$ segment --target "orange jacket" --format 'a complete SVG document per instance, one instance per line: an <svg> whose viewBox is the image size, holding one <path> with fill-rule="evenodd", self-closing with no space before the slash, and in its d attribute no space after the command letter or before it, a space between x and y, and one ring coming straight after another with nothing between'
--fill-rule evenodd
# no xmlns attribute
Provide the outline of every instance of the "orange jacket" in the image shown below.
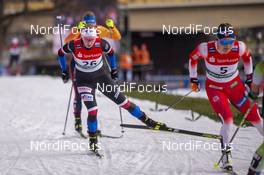
<svg viewBox="0 0 264 175"><path fill-rule="evenodd" d="M145 65L150 64L150 55L148 51L149 50L143 50L145 51L141 50L140 52L141 58L140 62L141 60L141 64Z"/></svg>
<svg viewBox="0 0 264 175"><path fill-rule="evenodd" d="M117 28L115 26L111 29L109 29L103 26L98 25L97 28L99 35L100 38L109 38L115 40L119 40L121 39L121 35ZM76 28L74 28L73 32L70 33L64 40L65 43L70 42L68 41L74 40L80 38L80 32L77 32L78 29Z"/></svg>
<svg viewBox="0 0 264 175"><path fill-rule="evenodd" d="M141 64L140 50L133 50L133 53L131 55L133 61L133 65Z"/></svg>
<svg viewBox="0 0 264 175"><path fill-rule="evenodd" d="M131 54L124 53L120 55L120 64L119 62L121 69L132 69L132 59L130 55Z"/></svg>

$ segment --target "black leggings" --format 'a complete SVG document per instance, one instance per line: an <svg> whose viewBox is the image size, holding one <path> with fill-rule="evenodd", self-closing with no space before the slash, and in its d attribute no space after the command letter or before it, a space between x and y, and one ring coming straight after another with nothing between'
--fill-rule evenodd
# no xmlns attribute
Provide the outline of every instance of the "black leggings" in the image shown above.
<svg viewBox="0 0 264 175"><path fill-rule="evenodd" d="M95 96L95 90L97 89L99 90L106 96L121 107L127 110L135 117L139 119L143 116L143 113L138 106L128 100L127 99L119 90L116 83L112 80L109 74L108 74L103 69L93 73L86 73L76 70L76 80L77 90L79 95L84 102L85 105L88 111L88 117L87 121L88 131L91 132L96 132L97 128L97 104Z"/></svg>
<svg viewBox="0 0 264 175"><path fill-rule="evenodd" d="M114 102L119 105L120 105L124 102L125 102L126 98L118 89L117 85L106 72L98 72L99 76L94 76L90 73L86 73L76 70L76 80L77 90L81 98L84 102L87 108L88 112L93 109L97 107L97 104L95 96L95 90L97 89L101 91L102 93Z"/></svg>

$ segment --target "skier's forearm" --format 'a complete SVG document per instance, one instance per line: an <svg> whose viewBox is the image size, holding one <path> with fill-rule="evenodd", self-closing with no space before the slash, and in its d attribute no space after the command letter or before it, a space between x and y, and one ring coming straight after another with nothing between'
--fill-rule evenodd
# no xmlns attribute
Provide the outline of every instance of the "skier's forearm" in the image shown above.
<svg viewBox="0 0 264 175"><path fill-rule="evenodd" d="M69 53L74 52L74 41L69 41L71 42L66 43L63 47L58 50L58 56L64 56L64 55Z"/></svg>
<svg viewBox="0 0 264 175"><path fill-rule="evenodd" d="M63 47L58 50L58 59L57 59L61 68L62 72L68 71L67 70L67 66L66 61L65 54L70 52L70 49L69 51L66 43Z"/></svg>
<svg viewBox="0 0 264 175"><path fill-rule="evenodd" d="M113 49L106 55L108 55L108 59L110 66L112 70L117 68L117 63L116 58L114 54Z"/></svg>
<svg viewBox="0 0 264 175"><path fill-rule="evenodd" d="M203 57L204 57L202 53L200 52L205 48L201 46L204 46L204 43L203 43L198 46L190 53L189 58L189 72L190 78L197 78L197 70L198 60L202 58Z"/></svg>
<svg viewBox="0 0 264 175"><path fill-rule="evenodd" d="M246 75L252 74L253 72L253 65L251 56L248 58L243 58L244 60L244 71Z"/></svg>
<svg viewBox="0 0 264 175"><path fill-rule="evenodd" d="M241 51L243 54L241 56L243 60L244 64L244 72L247 76L248 75L253 73L253 64L251 54L249 50L244 43L244 52L243 50Z"/></svg>
<svg viewBox="0 0 264 175"><path fill-rule="evenodd" d="M112 35L112 39L116 40L120 40L121 39L121 35L119 31L116 27L115 25L112 30L111 28L113 34Z"/></svg>
<svg viewBox="0 0 264 175"><path fill-rule="evenodd" d="M117 28L114 26L113 28L109 29L106 28L102 26L98 26L97 28L99 31L99 37L102 38L110 38L114 40L119 40L121 39L121 35Z"/></svg>
<svg viewBox="0 0 264 175"><path fill-rule="evenodd" d="M194 60L190 58L189 61L189 74L190 78L197 78L197 67L198 61L196 60Z"/></svg>
<svg viewBox="0 0 264 175"><path fill-rule="evenodd" d="M58 61L60 65L62 72L65 72L67 70L67 66L65 56L63 55L64 56L60 56L58 57Z"/></svg>
<svg viewBox="0 0 264 175"><path fill-rule="evenodd" d="M113 48L111 46L106 40L102 39L102 47L101 47L104 53L106 53L108 57L108 61L110 65L110 67L112 70L117 68L117 62L114 52Z"/></svg>

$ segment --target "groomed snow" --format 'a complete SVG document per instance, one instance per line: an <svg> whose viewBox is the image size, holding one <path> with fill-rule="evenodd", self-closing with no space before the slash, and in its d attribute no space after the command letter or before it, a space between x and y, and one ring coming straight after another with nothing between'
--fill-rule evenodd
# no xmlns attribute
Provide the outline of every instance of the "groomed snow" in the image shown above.
<svg viewBox="0 0 264 175"><path fill-rule="evenodd" d="M101 159L91 155L87 155L88 151L83 149L75 150L66 149L62 150L52 149L48 150L44 148L40 151L31 148L32 144L38 142L44 145L55 145L56 143L87 144L89 140L81 139L74 132L73 124L72 105L71 108L65 137L62 133L71 84L69 83L65 85L59 78L37 76L35 77L0 77L0 143L0 174L21 175L37 174L42 175L50 174L63 175L67 174L90 175L104 174L111 175L147 175L145 174L154 175L189 175L189 174L200 175L225 174L214 168L213 165L219 158L221 154L219 151L201 149L195 150L184 149L180 150L180 143L188 145L190 143L198 142L202 147L208 148L215 140L185 135L146 130L129 129L125 128L124 137L120 139L98 138L105 158ZM221 124L204 117L194 122L184 119L190 116L190 111L182 111L170 110L167 112L156 112L149 110L154 107L154 103L135 99L130 99L137 104L152 118L159 121L164 122L169 126L188 130L218 134ZM246 174L253 154L262 141L263 138L258 133L255 128L249 127L240 130L234 142L234 150L232 151L234 168L241 175ZM120 129L119 109L115 104L99 93L97 93L97 99L99 110L98 116L99 122L99 127L105 134L117 136L121 134ZM138 120L129 115L129 113L123 110L123 115L124 123L141 124ZM83 108L82 118L84 131L86 127L86 109ZM162 149L170 143L174 145L174 150ZM162 108L166 106L158 106Z"/></svg>

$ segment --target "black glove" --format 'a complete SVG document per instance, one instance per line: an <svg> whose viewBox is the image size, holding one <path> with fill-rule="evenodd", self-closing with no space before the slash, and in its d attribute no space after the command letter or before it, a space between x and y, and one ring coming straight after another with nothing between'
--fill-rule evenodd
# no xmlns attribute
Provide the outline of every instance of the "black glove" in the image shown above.
<svg viewBox="0 0 264 175"><path fill-rule="evenodd" d="M196 78L192 78L190 79L191 85L191 87L192 91L196 92L200 91L200 83L198 79Z"/></svg>
<svg viewBox="0 0 264 175"><path fill-rule="evenodd" d="M255 92L254 93L251 89L249 93L248 92L248 97L255 101L256 99L257 101L258 97L259 94Z"/></svg>
<svg viewBox="0 0 264 175"><path fill-rule="evenodd" d="M247 76L246 74L246 79L245 83L248 87L250 90L252 86L253 76L253 74L248 74Z"/></svg>
<svg viewBox="0 0 264 175"><path fill-rule="evenodd" d="M64 83L67 83L69 79L69 75L68 71L63 71L61 75L61 77Z"/></svg>
<svg viewBox="0 0 264 175"><path fill-rule="evenodd" d="M113 80L117 80L118 78L118 73L117 69L112 69L111 72L111 77Z"/></svg>

